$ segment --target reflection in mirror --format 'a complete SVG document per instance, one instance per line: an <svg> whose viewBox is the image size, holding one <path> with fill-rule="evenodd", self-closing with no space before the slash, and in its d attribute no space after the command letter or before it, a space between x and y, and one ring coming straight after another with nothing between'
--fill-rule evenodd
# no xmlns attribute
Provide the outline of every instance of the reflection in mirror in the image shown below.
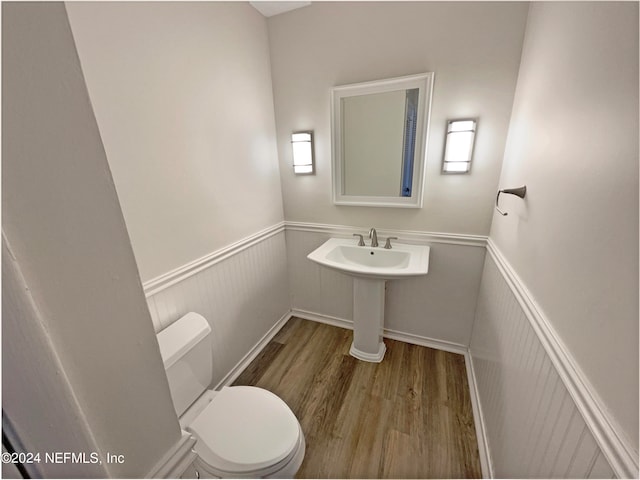
<svg viewBox="0 0 640 480"><path fill-rule="evenodd" d="M343 98L341 106L343 119L343 191L346 195L400 196L411 197L417 111L418 89L409 89L368 95L361 95Z"/></svg>
<svg viewBox="0 0 640 480"><path fill-rule="evenodd" d="M426 148L426 134L433 73L373 82L337 87L333 89L333 135L334 173L333 178L334 200L336 204L377 206L422 207L422 181Z"/></svg>

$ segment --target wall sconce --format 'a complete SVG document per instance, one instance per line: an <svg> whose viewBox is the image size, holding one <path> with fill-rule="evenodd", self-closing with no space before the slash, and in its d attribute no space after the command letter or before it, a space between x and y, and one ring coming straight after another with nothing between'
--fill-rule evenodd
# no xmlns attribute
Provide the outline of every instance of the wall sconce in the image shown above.
<svg viewBox="0 0 640 480"><path fill-rule="evenodd" d="M472 119L466 119L462 120L451 120L447 122L447 129L445 151L443 161L442 172L449 174L458 174L469 173L471 165L476 127L476 120Z"/></svg>
<svg viewBox="0 0 640 480"><path fill-rule="evenodd" d="M315 173L314 151L313 144L313 131L305 131L303 132L294 132L291 136L291 140L293 151L293 163L294 173L298 175L306 175Z"/></svg>

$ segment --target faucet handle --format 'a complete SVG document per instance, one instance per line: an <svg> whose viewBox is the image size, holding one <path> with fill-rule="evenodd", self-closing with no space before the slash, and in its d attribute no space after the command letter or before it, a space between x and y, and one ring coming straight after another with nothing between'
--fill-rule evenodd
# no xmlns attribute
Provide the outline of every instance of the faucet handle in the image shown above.
<svg viewBox="0 0 640 480"><path fill-rule="evenodd" d="M358 246L365 246L365 243L363 239L363 235L359 234L353 234L353 236L355 236L359 237Z"/></svg>
<svg viewBox="0 0 640 480"><path fill-rule="evenodd" d="M387 249L392 249L391 240L396 240L399 238L397 237L388 237L386 240L386 242L384 248Z"/></svg>

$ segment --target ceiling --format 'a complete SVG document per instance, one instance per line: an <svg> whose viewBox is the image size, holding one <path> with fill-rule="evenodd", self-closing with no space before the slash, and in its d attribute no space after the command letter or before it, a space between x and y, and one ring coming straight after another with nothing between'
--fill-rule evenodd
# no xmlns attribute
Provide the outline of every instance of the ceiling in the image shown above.
<svg viewBox="0 0 640 480"><path fill-rule="evenodd" d="M283 13L292 10L307 6L311 4L311 1L253 1L248 2L265 17L269 17Z"/></svg>

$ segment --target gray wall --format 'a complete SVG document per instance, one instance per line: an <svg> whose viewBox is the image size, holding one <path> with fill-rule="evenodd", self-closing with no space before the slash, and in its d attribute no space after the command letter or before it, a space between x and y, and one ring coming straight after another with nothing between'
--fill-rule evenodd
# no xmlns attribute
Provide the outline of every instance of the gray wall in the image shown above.
<svg viewBox="0 0 640 480"><path fill-rule="evenodd" d="M78 407L76 415L100 450L125 455L125 463L105 466L110 476L125 478L145 476L181 436L147 306L144 297L129 239L88 95L63 3L3 3L2 202L3 230L32 300L31 315L20 317L25 323L39 318L63 370L56 372L62 382L69 381ZM47 382L23 376L20 383L3 384L3 391L32 390L14 403L2 405L10 419L14 408L24 410L47 398L56 401ZM33 407L30 413L40 431L27 431L31 435L51 439L46 451L58 452L68 439L56 439L55 424L46 420L47 411ZM31 346L32 339L16 335L2 339L31 353L35 361L46 362L52 353ZM84 476L88 471L80 464L77 469L70 468L63 477ZM23 433L21 422L14 426ZM51 411L63 408L53 404ZM4 255L3 262L14 261Z"/></svg>
<svg viewBox="0 0 640 480"><path fill-rule="evenodd" d="M275 128L266 19L245 2L68 2L67 7L76 45L143 283L284 220L275 137Z"/></svg>
<svg viewBox="0 0 640 480"><path fill-rule="evenodd" d="M490 227L492 203L497 185L519 64L527 10L527 3L491 2L315 2L309 6L268 19L281 177L286 220L366 227L487 235ZM330 91L334 86L419 73L435 71L423 209L408 209L334 206L331 199ZM472 175L440 175L447 118L479 117ZM290 135L295 130L315 129L317 176L295 177L292 170Z"/></svg>
<svg viewBox="0 0 640 480"><path fill-rule="evenodd" d="M524 202L514 197L501 199L502 207L510 213L506 218L495 215L490 236L517 272L592 385L637 450L638 435L638 4L611 2L540 2L531 6L500 185L504 187L528 186L527 198Z"/></svg>

